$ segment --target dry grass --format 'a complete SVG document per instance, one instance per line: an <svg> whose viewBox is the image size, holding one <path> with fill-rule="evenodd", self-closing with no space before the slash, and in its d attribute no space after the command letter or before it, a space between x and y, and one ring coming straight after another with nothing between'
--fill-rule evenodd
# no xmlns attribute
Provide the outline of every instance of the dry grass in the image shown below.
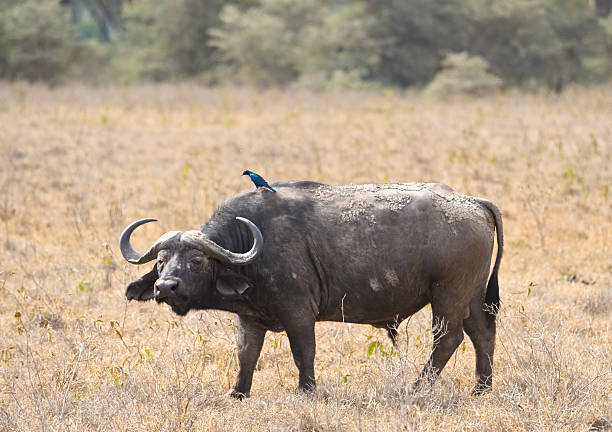
<svg viewBox="0 0 612 432"><path fill-rule="evenodd" d="M511 94L485 99L434 100L393 94L325 94L204 89L190 86L166 86L98 89L75 87L51 90L31 86L0 84L0 430L62 431L261 430L331 431L378 430L424 431L477 430L587 430L612 419L610 394L612 390L610 319L612 307L612 205L612 88L569 90L560 97ZM165 305L127 303L123 295L126 283L146 271L123 262L118 251L117 237L124 226L138 217L155 216L161 221L139 231L134 243L142 249L164 230L197 228L221 200L252 186L240 172L249 167L270 179L311 179L335 184L350 183L440 180L463 192L489 198L503 210L507 243L500 279L503 308L500 315L493 392L483 397L471 397L475 353L467 338L434 386L410 395L408 388L429 353L429 310L423 310L400 328L400 349L393 353L384 333L366 326L318 323L317 396L308 398L296 392L297 375L285 335L269 333L254 379L253 397L242 403L223 397L237 373L233 315L215 312L191 312L186 318L175 317ZM380 340L384 348L367 357L369 343Z"/></svg>

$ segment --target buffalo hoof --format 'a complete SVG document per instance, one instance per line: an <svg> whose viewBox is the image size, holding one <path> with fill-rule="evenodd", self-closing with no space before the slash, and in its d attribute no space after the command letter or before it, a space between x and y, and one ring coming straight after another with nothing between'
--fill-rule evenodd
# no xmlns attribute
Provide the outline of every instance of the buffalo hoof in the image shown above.
<svg viewBox="0 0 612 432"><path fill-rule="evenodd" d="M250 396L250 395L251 394L247 393L240 392L234 389L231 389L227 394L227 396L232 398L234 399L241 400L241 401Z"/></svg>
<svg viewBox="0 0 612 432"><path fill-rule="evenodd" d="M472 391L472 395L479 396L479 395L483 395L491 391L492 390L491 385L486 384L478 381Z"/></svg>
<svg viewBox="0 0 612 432"><path fill-rule="evenodd" d="M299 393L307 395L315 395L316 393L316 384L314 380L310 380L303 383L299 383L298 388Z"/></svg>
<svg viewBox="0 0 612 432"><path fill-rule="evenodd" d="M309 398L318 396L322 396L321 395L317 389L312 387L308 388L304 388L298 387L297 392L297 394L302 395Z"/></svg>
<svg viewBox="0 0 612 432"><path fill-rule="evenodd" d="M412 384L409 390L410 394L416 394L426 389L430 389L435 381L436 377L435 375L428 374L424 376L416 379Z"/></svg>

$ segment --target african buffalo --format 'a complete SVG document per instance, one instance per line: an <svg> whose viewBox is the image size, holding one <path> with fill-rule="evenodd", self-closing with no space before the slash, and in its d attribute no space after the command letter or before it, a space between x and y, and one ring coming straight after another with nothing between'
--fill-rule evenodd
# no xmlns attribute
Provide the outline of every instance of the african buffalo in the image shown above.
<svg viewBox="0 0 612 432"><path fill-rule="evenodd" d="M163 234L146 253L137 253L130 244L130 237L135 228L154 219L142 219L131 224L121 233L120 248L125 259L135 265L157 260L151 271L127 287L126 295L129 300L154 300L169 304L176 314L185 315L190 309L217 309L238 314L239 374L230 395L239 398L249 396L254 369L267 331L286 331L294 359L299 371L299 389L314 390L315 321L337 321L368 324L386 329L395 342L397 324L431 303L435 336L431 355L416 383L437 376L461 342L465 330L475 346L477 382L473 392L480 393L491 389L495 331L495 317L499 304L498 272L503 248L503 232L500 210L489 201L460 194L440 183L416 183L333 186L310 182L281 182L272 184L277 192L260 189L239 194L222 203L199 231L173 231ZM489 279L495 232L497 236L497 256Z"/></svg>

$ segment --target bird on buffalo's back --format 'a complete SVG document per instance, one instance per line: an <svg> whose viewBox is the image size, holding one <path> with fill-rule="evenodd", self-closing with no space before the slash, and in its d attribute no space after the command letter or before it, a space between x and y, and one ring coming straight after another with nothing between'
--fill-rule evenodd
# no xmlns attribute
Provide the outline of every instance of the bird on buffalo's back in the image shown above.
<svg viewBox="0 0 612 432"><path fill-rule="evenodd" d="M267 183L265 179L258 174L253 172L249 170L245 170L242 175L248 175L257 188L263 187L268 189L273 192L276 192L274 188L273 188Z"/></svg>

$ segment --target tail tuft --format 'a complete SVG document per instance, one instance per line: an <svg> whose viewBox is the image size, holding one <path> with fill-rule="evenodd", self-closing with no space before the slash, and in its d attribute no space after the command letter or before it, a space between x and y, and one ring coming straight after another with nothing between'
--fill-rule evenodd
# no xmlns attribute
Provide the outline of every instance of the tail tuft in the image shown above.
<svg viewBox="0 0 612 432"><path fill-rule="evenodd" d="M487 313L487 316L490 323L495 321L496 316L500 306L499 287L498 281L497 272L496 272L491 275L488 283L485 298L484 304L484 308Z"/></svg>

